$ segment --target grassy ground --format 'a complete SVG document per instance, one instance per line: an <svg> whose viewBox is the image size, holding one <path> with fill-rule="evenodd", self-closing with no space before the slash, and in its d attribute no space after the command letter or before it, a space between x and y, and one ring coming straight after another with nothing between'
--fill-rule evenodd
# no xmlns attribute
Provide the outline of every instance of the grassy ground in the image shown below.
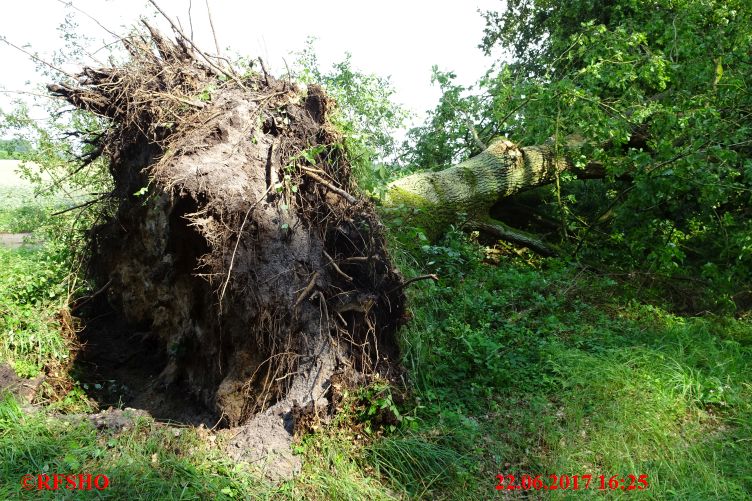
<svg viewBox="0 0 752 501"><path fill-rule="evenodd" d="M494 267L478 266L450 285L421 290L414 299L416 317L405 332L406 356L421 404L423 421L445 430L460 453L473 459L461 491L449 485L458 499L463 491L487 498L495 473L540 475L551 485L550 474L610 476L648 475L648 490L610 492L612 498L691 499L750 499L752 487L752 324L730 318L682 318L667 313L660 307L640 303L630 286L582 272L555 261L544 262L540 270L517 261ZM585 493L560 490L546 493L545 498L564 499Z"/></svg>
<svg viewBox="0 0 752 501"><path fill-rule="evenodd" d="M335 426L304 438L296 448L306 461L302 475L277 487L264 482L250 466L227 461L219 451L223 436L211 440L205 430L186 428L178 430L141 418L133 429L119 434L96 430L91 424L65 422L54 411L88 411L82 390L73 383L53 402L29 414L7 395L0 402L0 499L19 499L23 474L85 472L108 474L112 486L97 495L113 499L378 499L413 498L452 499L564 499L603 495L598 477L647 475L647 490L609 491L608 499L750 499L752 495L752 326L749 320L710 316L678 317L629 283L590 273L556 260L536 261L505 257L496 265L482 264L482 248L453 233L444 243L399 254L405 273L437 272L443 279L437 284L422 282L410 288L411 320L400 334L410 390L406 396L378 387L355 392ZM0 358L11 362L20 376L31 377L48 363L65 363L68 345L56 315L65 298L66 254L51 244L39 250L0 250ZM549 485L552 475L593 475L589 489L540 492L496 491L497 474L538 475ZM379 430L376 416L384 412L399 414L402 425L393 430ZM57 498L79 499L80 493L58 493Z"/></svg>

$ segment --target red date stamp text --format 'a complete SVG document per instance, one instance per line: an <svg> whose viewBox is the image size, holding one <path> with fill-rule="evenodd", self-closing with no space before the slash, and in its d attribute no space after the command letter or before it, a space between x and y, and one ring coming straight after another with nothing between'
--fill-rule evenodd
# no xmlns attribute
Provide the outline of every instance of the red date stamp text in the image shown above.
<svg viewBox="0 0 752 501"><path fill-rule="evenodd" d="M519 476L512 474L498 474L497 479L496 490L583 490L587 489L632 491L633 490L646 490L649 486L648 475L644 474L638 475L593 475L589 474L575 475L534 475L523 474Z"/></svg>

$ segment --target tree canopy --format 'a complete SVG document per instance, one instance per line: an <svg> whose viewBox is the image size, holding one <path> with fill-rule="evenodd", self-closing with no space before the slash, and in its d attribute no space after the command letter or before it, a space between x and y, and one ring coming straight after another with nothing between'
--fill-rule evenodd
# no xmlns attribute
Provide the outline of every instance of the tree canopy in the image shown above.
<svg viewBox="0 0 752 501"><path fill-rule="evenodd" d="M510 0L506 11L485 13L486 26L481 48L489 53L498 46L506 50L506 57L487 72L474 89L455 85L453 73L434 73L445 94L425 125L411 131L408 158L413 165L435 169L476 153L495 136L502 135L523 146L551 142L563 151L567 136L585 140L579 151L569 153L578 166L599 162L605 169L605 179L596 182L576 180L576 173L565 173L543 194L536 210L558 226L551 236L569 245L571 254L588 261L679 277L699 277L733 294L750 280L752 268L752 133L752 53L752 9L748 1L662 0L647 2L631 0L567 2L566 8L549 0Z"/></svg>

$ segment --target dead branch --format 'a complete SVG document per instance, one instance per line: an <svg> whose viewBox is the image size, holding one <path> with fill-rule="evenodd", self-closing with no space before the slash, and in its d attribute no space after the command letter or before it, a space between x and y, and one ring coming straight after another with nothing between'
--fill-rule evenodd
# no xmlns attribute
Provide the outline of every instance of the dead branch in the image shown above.
<svg viewBox="0 0 752 501"><path fill-rule="evenodd" d="M109 192L106 196L102 196L97 198L75 206L59 211L55 212L50 215L54 216L58 216L71 211L89 206L94 204L108 197L110 195Z"/></svg>
<svg viewBox="0 0 752 501"><path fill-rule="evenodd" d="M218 58L221 56L221 52L213 22L211 11L208 0L205 0L206 7L210 26L212 32L215 45L216 54Z"/></svg>
<svg viewBox="0 0 752 501"><path fill-rule="evenodd" d="M191 11L192 7L192 0L189 0L188 9L188 16L190 31L190 38L193 39L194 33L192 19Z"/></svg>

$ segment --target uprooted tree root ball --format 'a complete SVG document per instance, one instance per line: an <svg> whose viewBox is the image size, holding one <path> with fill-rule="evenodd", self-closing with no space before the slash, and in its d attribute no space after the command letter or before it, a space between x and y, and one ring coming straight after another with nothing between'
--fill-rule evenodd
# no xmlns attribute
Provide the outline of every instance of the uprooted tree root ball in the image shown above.
<svg viewBox="0 0 752 501"><path fill-rule="evenodd" d="M76 106L109 119L109 129L95 141L99 152L107 157L115 185L116 214L92 230L91 275L106 291L108 302L145 339L166 353L158 383L203 403L232 426L245 423L260 412L281 417L297 405L326 406L331 375L394 375L397 352L395 333L404 315L403 281L387 255L382 229L370 202L356 195L341 140L326 118L333 104L320 88L311 84L305 92L290 82L263 73L240 76L207 63L180 37L174 43L147 26L149 33L123 39L130 61L115 67L83 70L75 83L49 85L50 91Z"/></svg>

